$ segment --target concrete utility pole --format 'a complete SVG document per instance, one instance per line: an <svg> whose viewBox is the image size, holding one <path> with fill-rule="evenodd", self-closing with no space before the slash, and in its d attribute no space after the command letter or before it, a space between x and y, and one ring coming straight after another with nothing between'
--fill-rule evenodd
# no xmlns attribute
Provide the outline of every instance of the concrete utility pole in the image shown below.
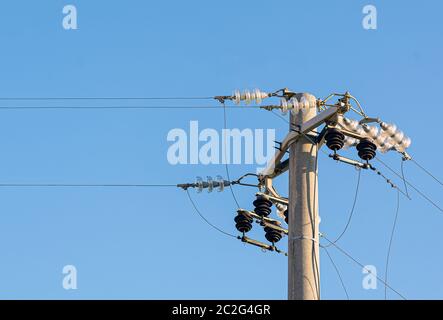
<svg viewBox="0 0 443 320"><path fill-rule="evenodd" d="M289 169L289 189L288 224L289 231L288 244L288 300L320 300L319 243L318 191L317 180L317 163L318 147L302 135L290 148ZM290 114L291 129L299 130L298 126L316 116L316 108L300 111L296 115ZM297 95L297 100L301 99L302 95Z"/></svg>
<svg viewBox="0 0 443 320"><path fill-rule="evenodd" d="M237 208L237 215L234 220L236 228L241 234L238 238L244 243L256 246L262 249L284 254L288 256L288 300L320 300L319 222L318 207L318 188L317 167L318 147L324 144L334 152L328 156L337 161L362 169L375 169L368 162L374 158L378 149L383 152L395 151L403 155L403 160L411 159L406 150L412 142L396 125L383 122L378 118L371 118L366 115L358 100L349 93L332 93L324 99L319 99L307 93L296 93L284 88L271 93L263 92L257 89L253 91L246 90L242 93L237 89L232 96L219 96L213 97L222 104L228 99L238 104L243 100L247 104L253 101L260 105L262 99L279 97L280 105L265 105L260 107L271 112L278 108L285 115L290 112L290 130L281 142L277 142L279 146L265 168L257 176L259 185L251 185L240 181L251 174L246 174L233 181L226 181L221 178L216 182L212 181L204 182L200 179L195 183L177 185L185 190L192 187L201 191L204 187L210 191L215 187L221 188L235 184L247 186L260 187L253 205L254 211ZM274 179L287 172L289 170L289 197L283 197L273 185ZM265 243L245 236L253 227L254 221L264 227L265 237L271 244ZM355 146L359 157L363 162L342 156L337 151ZM276 243L280 241L284 235L288 235L288 254L276 247ZM277 210L277 216L284 219L289 229L285 229L280 221L269 217L274 205ZM358 120L343 117L346 113L351 111L358 115ZM309 135L321 127L320 134L313 136ZM390 180L383 176L391 186L395 187ZM369 125L376 122L380 128ZM289 160L285 157L289 150Z"/></svg>

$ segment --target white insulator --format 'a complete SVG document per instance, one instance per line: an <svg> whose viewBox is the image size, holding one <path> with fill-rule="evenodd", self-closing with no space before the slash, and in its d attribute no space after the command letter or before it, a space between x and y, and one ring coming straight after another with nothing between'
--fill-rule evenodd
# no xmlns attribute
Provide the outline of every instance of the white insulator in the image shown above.
<svg viewBox="0 0 443 320"><path fill-rule="evenodd" d="M299 102L295 96L290 99L290 103L292 106L291 113L294 115L298 114L300 110L300 107Z"/></svg>
<svg viewBox="0 0 443 320"><path fill-rule="evenodd" d="M340 117L343 122L343 123L345 126L349 126L351 124L351 120L350 119L343 116Z"/></svg>
<svg viewBox="0 0 443 320"><path fill-rule="evenodd" d="M392 150L395 144L395 143L392 139L388 137L384 141L380 146L381 152L384 153L388 152L388 151Z"/></svg>
<svg viewBox="0 0 443 320"><path fill-rule="evenodd" d="M302 112L305 113L309 110L310 106L310 103L308 99L304 96L303 95L299 103L299 107Z"/></svg>
<svg viewBox="0 0 443 320"><path fill-rule="evenodd" d="M268 93L260 91L259 89L255 89L253 93L254 95L254 99L257 104L259 104L263 101L261 100L264 99L268 97L269 95Z"/></svg>
<svg viewBox="0 0 443 320"><path fill-rule="evenodd" d="M397 126L394 124L390 124L383 122L380 125L381 129L385 131L388 136L393 136L397 131Z"/></svg>
<svg viewBox="0 0 443 320"><path fill-rule="evenodd" d="M196 177L197 193L201 193L203 189L203 182L202 178L198 176L199 177Z"/></svg>
<svg viewBox="0 0 443 320"><path fill-rule="evenodd" d="M285 219L285 217L284 213L287 209L287 206L283 204L279 203L275 203L275 205L277 209L277 214L280 218Z"/></svg>
<svg viewBox="0 0 443 320"><path fill-rule="evenodd" d="M365 131L361 125L358 125L355 130L355 134L356 133L360 136L366 137L367 135L366 131Z"/></svg>
<svg viewBox="0 0 443 320"><path fill-rule="evenodd" d="M214 185L213 180L211 176L207 176L208 189L208 193L211 193L213 190Z"/></svg>
<svg viewBox="0 0 443 320"><path fill-rule="evenodd" d="M411 139L409 137L405 136L402 140L397 146L398 151L403 152L411 145Z"/></svg>
<svg viewBox="0 0 443 320"><path fill-rule="evenodd" d="M276 201L275 205L277 209L281 211L285 211L287 208L287 206L281 203L277 202Z"/></svg>
<svg viewBox="0 0 443 320"><path fill-rule="evenodd" d="M236 102L234 103L238 105L240 103L241 99L241 94L239 90L235 90L233 94L233 101Z"/></svg>
<svg viewBox="0 0 443 320"><path fill-rule="evenodd" d="M216 176L216 180L218 183L218 187L217 191L220 192L222 192L224 189L224 180L222 176L218 175Z"/></svg>
<svg viewBox="0 0 443 320"><path fill-rule="evenodd" d="M308 95L309 109L316 109L317 105L317 99L312 95Z"/></svg>
<svg viewBox="0 0 443 320"><path fill-rule="evenodd" d="M249 90L245 90L243 94L243 99L245 102L245 104L249 104L251 101L251 92Z"/></svg>
<svg viewBox="0 0 443 320"><path fill-rule="evenodd" d="M377 127L366 125L368 124L363 124L365 125L362 125L363 130L365 131L369 138L370 137L372 139L376 139L378 136L379 135L379 131Z"/></svg>
<svg viewBox="0 0 443 320"><path fill-rule="evenodd" d="M403 132L399 130L396 130L398 131L394 134L393 138L396 143L399 144L403 141L403 139L405 136Z"/></svg>
<svg viewBox="0 0 443 320"><path fill-rule="evenodd" d="M337 123L341 128L345 128L346 126L343 115L342 114L338 114L337 117Z"/></svg>
<svg viewBox="0 0 443 320"><path fill-rule="evenodd" d="M281 98L280 103L280 109L282 114L285 115L287 114L288 110L289 107L288 102L285 98Z"/></svg>
<svg viewBox="0 0 443 320"><path fill-rule="evenodd" d="M358 124L356 121L345 117L342 117L343 124L345 129L347 129L353 131L357 128Z"/></svg>
<svg viewBox="0 0 443 320"><path fill-rule="evenodd" d="M239 90L235 90L232 96L232 100L237 104L238 104L242 101L244 101L246 105L247 104L252 103L250 102L254 101L258 104L262 103L262 99L269 97L269 94L258 89L254 89L253 91L248 90L244 90L241 94Z"/></svg>
<svg viewBox="0 0 443 320"><path fill-rule="evenodd" d="M344 143L344 149L350 149L348 148L353 147L357 145L358 144L358 140L354 138L350 137L348 137L346 136L344 141L345 145Z"/></svg>
<svg viewBox="0 0 443 320"><path fill-rule="evenodd" d="M352 119L350 120L349 121L349 125L347 125L347 128L352 131L356 132L358 130L359 126L360 126L358 121Z"/></svg>
<svg viewBox="0 0 443 320"><path fill-rule="evenodd" d="M375 144L379 146L382 146L384 142L388 137L385 132L386 131L380 131L376 138L375 139Z"/></svg>

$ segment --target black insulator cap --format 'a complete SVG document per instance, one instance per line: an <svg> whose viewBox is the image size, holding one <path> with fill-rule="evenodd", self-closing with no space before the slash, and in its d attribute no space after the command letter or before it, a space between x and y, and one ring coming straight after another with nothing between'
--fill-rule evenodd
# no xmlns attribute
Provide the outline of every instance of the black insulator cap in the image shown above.
<svg viewBox="0 0 443 320"><path fill-rule="evenodd" d="M236 228L239 232L244 233L245 233L249 232L252 228L252 224L253 220L247 217L242 214L238 214L234 219L234 220L236 223Z"/></svg>
<svg viewBox="0 0 443 320"><path fill-rule="evenodd" d="M284 213L285 219L285 221L288 225L288 210L285 210Z"/></svg>
<svg viewBox="0 0 443 320"><path fill-rule="evenodd" d="M254 208L255 206L254 212L258 215L268 217L271 212L272 202L262 196L257 196L257 199L253 202Z"/></svg>
<svg viewBox="0 0 443 320"><path fill-rule="evenodd" d="M269 227L265 227L264 229L265 233L265 238L270 242L275 243L281 240L282 236L282 232Z"/></svg>
<svg viewBox="0 0 443 320"><path fill-rule="evenodd" d="M367 139L362 139L356 147L358 151L358 156L362 159L367 161L371 160L376 156L376 152L377 148L375 144L369 140Z"/></svg>
<svg viewBox="0 0 443 320"><path fill-rule="evenodd" d="M329 128L325 136L326 142L327 147L335 152L336 151L341 149L344 145L344 141L345 137L343 133L339 130L335 128Z"/></svg>

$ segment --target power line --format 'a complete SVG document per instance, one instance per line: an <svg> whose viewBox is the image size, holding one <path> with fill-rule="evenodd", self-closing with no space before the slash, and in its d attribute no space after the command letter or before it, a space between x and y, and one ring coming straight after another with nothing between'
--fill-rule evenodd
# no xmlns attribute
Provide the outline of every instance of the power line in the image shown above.
<svg viewBox="0 0 443 320"><path fill-rule="evenodd" d="M340 272L338 268L328 250L325 246L321 246L322 249L324 249L328 257L336 272L342 287L348 300L350 299L345 285Z"/></svg>
<svg viewBox="0 0 443 320"><path fill-rule="evenodd" d="M210 222L198 209L189 192L187 189L185 190L190 201L195 211L200 217L203 220L211 227L219 232L223 234L234 238L238 238L238 237L225 231L224 231Z"/></svg>
<svg viewBox="0 0 443 320"><path fill-rule="evenodd" d="M405 161L403 158L401 161L401 172L403 183L404 183L405 191L408 197L409 198L411 199L409 195L408 189L407 185L405 181L404 167L404 163Z"/></svg>
<svg viewBox="0 0 443 320"><path fill-rule="evenodd" d="M427 196L416 187L410 183L410 182L405 179L403 179L405 183L415 190L415 191L430 203L435 207L442 213L443 213L443 209ZM396 175L401 179L402 179L401 175L399 174L385 163L377 157L375 159Z"/></svg>
<svg viewBox="0 0 443 320"><path fill-rule="evenodd" d="M385 281L379 277L370 270L366 268L363 264L356 259L350 254L336 244L333 244L334 247L351 260L365 270L370 274L371 274L375 277L385 285L391 290L401 297L402 299L407 300L404 296L392 287ZM328 241L329 243L333 243L327 238L322 233L321 237Z"/></svg>
<svg viewBox="0 0 443 320"><path fill-rule="evenodd" d="M393 183L391 179L390 179L382 173L382 172L372 165L370 165L369 168L385 180L387 184L389 184L392 188L396 189L402 194L410 200L412 200L411 199L408 194L407 194L402 190L395 184ZM377 159L376 157L375 159Z"/></svg>
<svg viewBox="0 0 443 320"><path fill-rule="evenodd" d="M44 109L49 110L58 110L56 109L64 110L62 109L71 110L83 110L108 109L125 109L129 110L134 109L212 109L214 110L219 109L222 107L214 105L215 106L0 106L0 110L40 110ZM261 106L226 106L227 109L235 109L239 110L254 109L259 109Z"/></svg>
<svg viewBox="0 0 443 320"><path fill-rule="evenodd" d="M413 158L411 159L410 160L426 173L438 183L443 186L443 183L434 175L428 170L421 165L415 160Z"/></svg>
<svg viewBox="0 0 443 320"><path fill-rule="evenodd" d="M390 257L392 243L396 227L400 204L400 195L398 191L397 193L397 206L396 210L395 215L393 226L391 232L388 248L387 257L386 256L385 276L385 282L387 282L388 278L388 269ZM385 301L387 298L387 288L385 284L384 296L385 294Z"/></svg>
<svg viewBox="0 0 443 320"><path fill-rule="evenodd" d="M50 101L73 100L129 100L212 100L216 98L212 97L0 97L0 101Z"/></svg>
<svg viewBox="0 0 443 320"><path fill-rule="evenodd" d="M232 180L230 178L227 155L227 139L226 135L223 137L224 141L224 147L225 169L228 181ZM222 103L223 109L223 120L225 132L226 132L227 128L227 122L226 107L225 103ZM232 187L232 184L229 185L230 191L235 202L237 206L237 208L241 208L240 207L239 203L235 195L234 191Z"/></svg>
<svg viewBox="0 0 443 320"><path fill-rule="evenodd" d="M358 196L360 182L361 176L361 169L358 169L358 176L356 188L354 196L353 204L351 210L346 224L343 230L340 234L333 242L334 243L338 242L346 232L351 222L354 212ZM332 245L333 244L329 244L324 247L328 247Z"/></svg>
<svg viewBox="0 0 443 320"><path fill-rule="evenodd" d="M144 188L149 187L176 187L176 184L69 184L47 183L0 183L0 187L117 187L115 188L136 187Z"/></svg>

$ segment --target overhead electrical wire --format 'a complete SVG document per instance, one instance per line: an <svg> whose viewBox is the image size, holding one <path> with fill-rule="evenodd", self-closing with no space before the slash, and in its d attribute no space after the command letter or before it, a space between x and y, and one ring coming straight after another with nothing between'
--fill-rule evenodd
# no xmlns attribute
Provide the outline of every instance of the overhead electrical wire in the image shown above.
<svg viewBox="0 0 443 320"><path fill-rule="evenodd" d="M344 228L337 238L336 239L332 241L332 244L328 244L323 247L329 247L333 244L339 241L344 235L348 229L349 226L352 220L355 209L356 204L358 196L360 183L361 177L361 169L358 169L358 174L357 183L352 206L347 222Z"/></svg>
<svg viewBox="0 0 443 320"><path fill-rule="evenodd" d="M397 205L395 213L394 220L391 232L390 237L387 254L386 258L385 271L385 283L388 281L388 270L390 258L392 244L397 222L399 212L400 204L400 195L398 191L397 194ZM385 300L387 299L387 287L385 284L384 296Z"/></svg>
<svg viewBox="0 0 443 320"><path fill-rule="evenodd" d="M425 194L416 187L406 179L403 179L404 182L412 188L420 195L426 200L440 211L440 213L443 213L443 209ZM389 170L401 179L403 177L388 165L377 157L374 159L376 160L386 167Z"/></svg>
<svg viewBox="0 0 443 320"><path fill-rule="evenodd" d="M54 183L0 183L0 187L116 187L114 188L138 187L142 188L149 187L176 187L176 184L76 184Z"/></svg>
<svg viewBox="0 0 443 320"><path fill-rule="evenodd" d="M227 236L235 238L239 238L238 237L232 234L221 229L210 222L200 211L197 207L191 196L188 189L187 191L187 189L185 190L190 201L192 205L195 210L195 212L199 215L202 220L206 222L209 226L221 233Z"/></svg>
<svg viewBox="0 0 443 320"><path fill-rule="evenodd" d="M442 186L443 186L443 182L439 179L433 174L428 170L417 162L417 161L413 158L409 160L411 161L426 173L438 183Z"/></svg>
<svg viewBox="0 0 443 320"><path fill-rule="evenodd" d="M332 265L335 270L340 282L343 289L348 300L350 300L350 298L345 285L343 279L339 270L336 264L333 259L328 250L325 246L321 246L321 247L326 253Z"/></svg>
<svg viewBox="0 0 443 320"><path fill-rule="evenodd" d="M405 160L403 159L401 159L401 171L402 179L404 184L405 190L407 197L411 200L410 196L409 195L408 188L406 182L404 171L404 164Z"/></svg>
<svg viewBox="0 0 443 320"><path fill-rule="evenodd" d="M344 255L347 257L356 264L358 265L365 270L370 274L371 274L377 279L385 285L403 299L407 300L405 296L391 286L385 281L375 274L370 271L372 270L367 269L365 265L363 264L342 248L336 244L333 244L334 247ZM320 236L330 243L333 243L323 234Z"/></svg>
<svg viewBox="0 0 443 320"><path fill-rule="evenodd" d="M102 101L111 100L214 100L215 97L0 97L0 101L50 101L73 100L84 100L82 101L91 100L104 100Z"/></svg>
<svg viewBox="0 0 443 320"><path fill-rule="evenodd" d="M135 105L127 106L11 106L0 106L0 110L42 110L40 109L49 110L64 110L62 109L71 110L85 110L108 109L125 109L129 110L142 109L201 109L212 109L214 110L222 108L222 107L216 105L212 106L160 106L162 105L154 106L133 106ZM229 109L243 110L247 110L246 108L230 106L225 107ZM248 106L247 108L257 109L261 107L257 106Z"/></svg>
<svg viewBox="0 0 443 320"><path fill-rule="evenodd" d="M228 163L227 154L227 137L225 134L225 136L221 138L224 140L224 155L225 169L228 181L231 181L230 176ZM227 129L227 120L226 107L225 103L222 103L223 109L223 122L225 133ZM237 208L241 208L233 190L232 184L230 184L229 187L233 199L237 206Z"/></svg>

